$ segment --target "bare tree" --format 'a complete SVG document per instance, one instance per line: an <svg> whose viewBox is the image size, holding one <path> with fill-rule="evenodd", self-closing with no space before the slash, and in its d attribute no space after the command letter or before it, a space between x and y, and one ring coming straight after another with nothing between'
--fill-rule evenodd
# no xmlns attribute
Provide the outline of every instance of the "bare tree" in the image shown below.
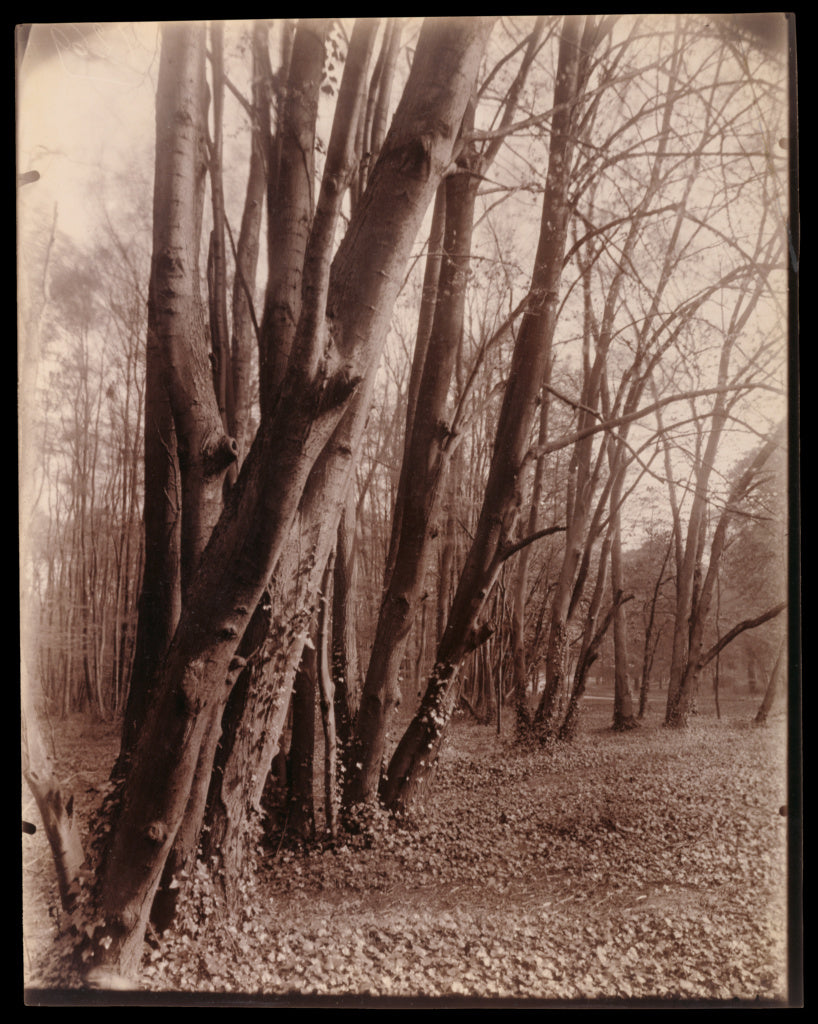
<svg viewBox="0 0 818 1024"><path fill-rule="evenodd" d="M555 87L551 145L539 242L529 300L515 346L498 426L490 473L475 537L461 575L447 626L437 650L435 665L420 707L394 753L381 786L382 797L389 808L406 812L415 804L429 779L457 699L457 671L464 656L485 640L490 628L479 625L479 616L502 565L512 552L513 532L519 513L519 479L529 448L529 437L556 321L557 297L566 241L569 211L568 196L575 117L582 86L580 79L580 42L590 45L596 30L592 20L587 23L584 40L581 18L567 18L563 27Z"/></svg>
<svg viewBox="0 0 818 1024"><path fill-rule="evenodd" d="M310 473L377 357L408 254L423 214L451 160L453 144L469 98L491 21L475 19L424 25L405 90L360 207L333 260L332 251L352 116L337 120L311 228L296 219L304 197L297 189L288 210L293 238L284 255L303 247L302 297L286 370L279 378L278 350L266 349L267 363L262 368L262 421L255 440L208 542L204 531L216 502L215 479L237 455L236 443L223 432L213 389L206 393L200 371L208 369L202 348L196 348L197 322L193 315L157 320L166 351L179 353L168 387L182 464L182 609L175 635L158 671L156 693L142 725L98 885L103 924L93 940L94 962L127 974L135 968L150 907L168 855L187 810L203 742L230 689L225 685L239 641L287 543ZM157 126L169 126L174 137L157 147L155 273L174 274L174 294L187 294L180 279L195 268L196 208L191 204L201 151L193 142L201 138L204 54L202 30L196 26L168 25L164 30ZM293 81L303 80L323 62L324 26L305 22L297 29L290 74ZM178 223L171 195L184 184L188 234L171 253L162 234ZM203 390L201 405L176 408L183 384ZM292 91L290 103L309 103L309 93ZM162 157L174 154L178 166L163 171ZM359 91L352 78L350 104L354 112ZM161 277L153 288L154 301L165 294ZM374 250L383 255L376 266L367 258ZM198 504L185 513L186 499Z"/></svg>

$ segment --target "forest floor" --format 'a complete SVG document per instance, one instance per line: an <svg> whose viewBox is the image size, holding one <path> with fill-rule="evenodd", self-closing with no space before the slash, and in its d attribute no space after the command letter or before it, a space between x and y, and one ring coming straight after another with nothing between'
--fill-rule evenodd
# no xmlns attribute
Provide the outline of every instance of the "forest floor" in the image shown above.
<svg viewBox="0 0 818 1024"><path fill-rule="evenodd" d="M575 1005L630 1001L784 1004L787 998L787 745L784 715L772 716L765 729L751 726L756 700L724 699L720 721L704 712L683 732L664 730L658 707L636 731L618 735L609 729L611 703L589 699L576 741L550 750L523 750L507 735L465 719L454 722L424 816L409 828L378 821L364 836L350 837L333 848L298 852L282 846L260 852L261 869L228 915L206 896L188 904L172 937L146 952L141 981L153 1004L172 993L196 993L195 1002L225 1005L346 1006L353 997L363 1006L527 1006L553 1001ZM48 988L59 917L54 871L40 827L34 836L24 835L24 978L30 988ZM84 819L100 797L119 744L116 728L75 720L55 725L52 736L59 765ZM34 800L24 800L24 817L40 825Z"/></svg>

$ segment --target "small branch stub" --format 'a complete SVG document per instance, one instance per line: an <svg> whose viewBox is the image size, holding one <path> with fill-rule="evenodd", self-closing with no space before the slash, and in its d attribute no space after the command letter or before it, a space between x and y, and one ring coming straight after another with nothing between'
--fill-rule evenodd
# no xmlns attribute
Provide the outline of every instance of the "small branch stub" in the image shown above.
<svg viewBox="0 0 818 1024"><path fill-rule="evenodd" d="M207 446L204 452L204 463L208 474L217 475L238 459L238 445L235 439L226 435L221 435L216 442Z"/></svg>
<svg viewBox="0 0 818 1024"><path fill-rule="evenodd" d="M229 686L233 686L238 679L240 674L246 665L246 659L240 656L236 655L231 660L226 681Z"/></svg>
<svg viewBox="0 0 818 1024"><path fill-rule="evenodd" d="M318 414L321 415L333 411L344 404L350 397L364 378L360 375L354 376L345 369L341 369L334 374L321 389L318 402Z"/></svg>
<svg viewBox="0 0 818 1024"><path fill-rule="evenodd" d="M168 834L167 827L164 822L158 821L151 822L146 831L146 835L149 841L157 845L164 843Z"/></svg>

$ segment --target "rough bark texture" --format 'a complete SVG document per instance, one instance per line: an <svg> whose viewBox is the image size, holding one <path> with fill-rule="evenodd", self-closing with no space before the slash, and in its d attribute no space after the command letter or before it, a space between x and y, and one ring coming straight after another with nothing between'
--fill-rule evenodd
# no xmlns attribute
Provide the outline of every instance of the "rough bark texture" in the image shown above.
<svg viewBox="0 0 818 1024"><path fill-rule="evenodd" d="M240 651L248 660L224 715L224 731L217 760L203 846L208 861L215 857L228 880L241 874L248 823L259 810L267 772L278 751L289 708L292 688L304 645L316 614L321 580L336 537L339 521L346 504L354 467L354 452L365 422L372 383L356 395L353 404L311 473L289 541L285 548L267 597L242 641Z"/></svg>

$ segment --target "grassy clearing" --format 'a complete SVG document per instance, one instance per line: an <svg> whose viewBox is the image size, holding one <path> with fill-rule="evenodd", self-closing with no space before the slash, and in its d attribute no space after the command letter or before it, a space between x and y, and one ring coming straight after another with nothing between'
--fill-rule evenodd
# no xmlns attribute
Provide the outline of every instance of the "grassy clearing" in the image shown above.
<svg viewBox="0 0 818 1024"><path fill-rule="evenodd" d="M633 734L610 733L610 704L590 701L576 742L549 751L517 749L511 739L467 721L457 722L438 768L432 799L423 818L403 829L377 820L369 831L328 850L262 849L259 872L228 914L201 892L187 902L181 929L146 956L144 984L153 990L253 994L288 999L338 996L582 1001L615 999L783 1001L786 997L786 818L778 812L786 802L786 736L780 716L763 729L751 728L752 704L729 701L720 722L704 714L684 733L662 729L658 715ZM55 925L44 912L56 895L43 886L29 897L28 949L35 983ZM77 762L94 744L70 744L78 779L83 777ZM98 761L94 775L104 782L105 772Z"/></svg>

